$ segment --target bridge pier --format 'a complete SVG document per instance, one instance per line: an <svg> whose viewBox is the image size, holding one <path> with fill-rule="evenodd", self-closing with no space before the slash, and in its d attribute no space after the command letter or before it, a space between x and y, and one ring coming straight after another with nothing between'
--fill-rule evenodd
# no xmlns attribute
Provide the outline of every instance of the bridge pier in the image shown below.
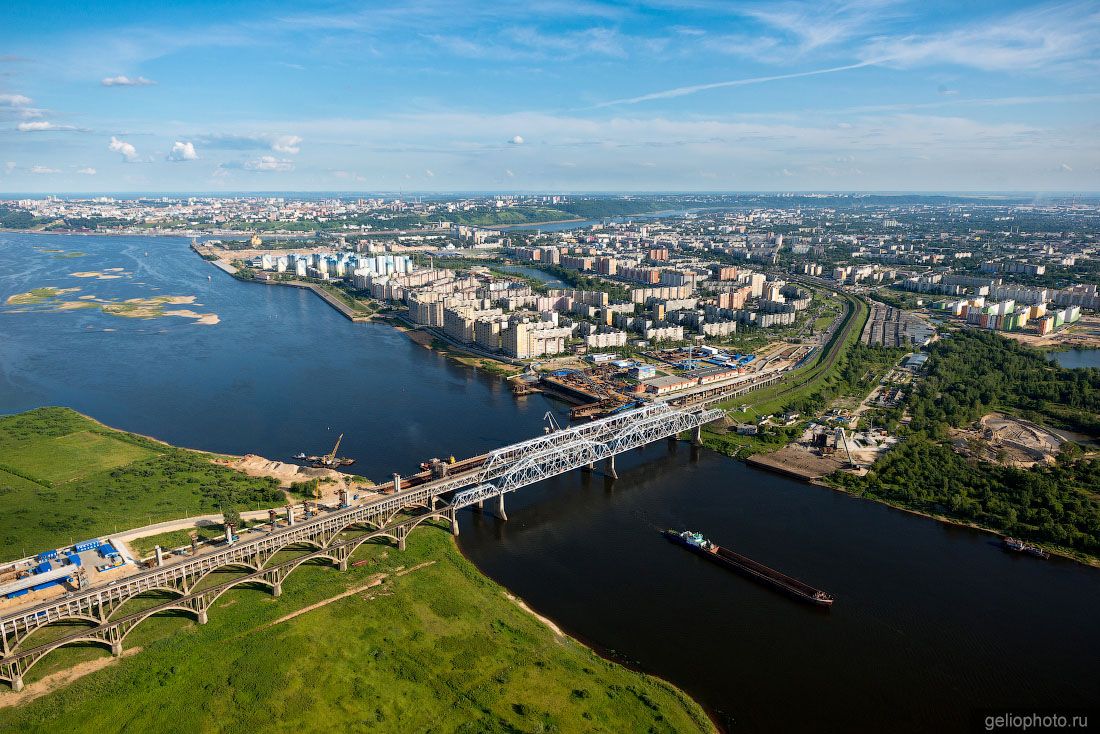
<svg viewBox="0 0 1100 734"><path fill-rule="evenodd" d="M208 623L208 616L206 608L202 608L197 611L197 621L200 625ZM279 588L281 594L281 585L280 583Z"/></svg>
<svg viewBox="0 0 1100 734"><path fill-rule="evenodd" d="M476 506L479 512L482 512L484 509L484 501L482 500L478 500L476 504Z"/></svg>
<svg viewBox="0 0 1100 734"><path fill-rule="evenodd" d="M123 647L121 641L114 641L111 645L111 653L114 657L118 657L122 655Z"/></svg>
<svg viewBox="0 0 1100 734"><path fill-rule="evenodd" d="M289 504L286 507L286 516L288 527L295 525L293 506Z"/></svg>
<svg viewBox="0 0 1100 734"><path fill-rule="evenodd" d="M615 466L615 455L613 454L606 459L606 472L609 477L613 479L619 479Z"/></svg>
<svg viewBox="0 0 1100 734"><path fill-rule="evenodd" d="M449 517L451 524L451 531L454 536L459 536L459 527L457 519L457 513L456 508L452 507L449 512Z"/></svg>
<svg viewBox="0 0 1100 734"><path fill-rule="evenodd" d="M702 446L701 423L700 425L696 425L693 431L692 444L693 446L698 447Z"/></svg>
<svg viewBox="0 0 1100 734"><path fill-rule="evenodd" d="M407 535L408 531L403 528L399 528L397 535L398 543L398 551L405 551L407 546Z"/></svg>
<svg viewBox="0 0 1100 734"><path fill-rule="evenodd" d="M593 463L589 463L581 467L581 472L589 473L593 472L595 467Z"/></svg>
<svg viewBox="0 0 1100 734"><path fill-rule="evenodd" d="M24 685L23 679L21 674L13 674L11 684L13 692L18 692L24 689Z"/></svg>
<svg viewBox="0 0 1100 734"><path fill-rule="evenodd" d="M346 557L338 560L337 565L339 571L348 571L348 560Z"/></svg>
<svg viewBox="0 0 1100 734"><path fill-rule="evenodd" d="M155 563L157 567L163 566L163 548L159 545L155 545Z"/></svg>
<svg viewBox="0 0 1100 734"><path fill-rule="evenodd" d="M505 511L505 502L504 495L502 492L498 497L498 517L503 521L509 520Z"/></svg>
<svg viewBox="0 0 1100 734"><path fill-rule="evenodd" d="M282 592L282 586L281 581L276 581L272 587L272 593L273 597L277 597L281 596Z"/></svg>

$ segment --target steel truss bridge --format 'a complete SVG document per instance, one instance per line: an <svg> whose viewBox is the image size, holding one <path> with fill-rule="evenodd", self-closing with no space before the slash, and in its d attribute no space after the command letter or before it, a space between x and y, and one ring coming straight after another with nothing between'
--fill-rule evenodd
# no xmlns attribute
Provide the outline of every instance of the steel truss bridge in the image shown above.
<svg viewBox="0 0 1100 734"><path fill-rule="evenodd" d="M401 490L399 478L394 480L393 493L365 503L299 520L289 507L286 526L276 527L260 538L240 541L209 553L165 565L0 616L0 679L20 691L25 673L50 652L62 646L81 643L100 643L119 656L126 636L144 620L163 611L183 611L194 615L199 624L206 622L209 607L226 591L243 584L258 584L269 588L274 596L281 595L283 579L304 562L324 558L343 571L356 548L369 541L391 542L404 551L408 534L420 524L436 520L450 523L451 533L458 534L457 510L497 497L499 517L505 519L504 494L574 469L592 469L597 461L605 461L609 475L615 478L614 456L691 430L695 442L699 443L701 426L724 416L722 410L677 409L661 402L494 450L478 460L464 461L462 471ZM36 630L59 622L84 622L76 632L30 647L23 644ZM131 599L151 591L173 595L168 600L130 614L115 614ZM216 585L202 584L215 570L243 570L243 574ZM310 548L290 561L267 565L280 550Z"/></svg>

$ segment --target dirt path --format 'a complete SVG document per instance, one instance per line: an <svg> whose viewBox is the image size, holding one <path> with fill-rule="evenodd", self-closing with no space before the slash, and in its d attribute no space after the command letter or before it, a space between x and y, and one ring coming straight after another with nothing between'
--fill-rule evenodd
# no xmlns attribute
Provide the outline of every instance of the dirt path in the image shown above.
<svg viewBox="0 0 1100 734"><path fill-rule="evenodd" d="M339 600L359 593L382 584L387 575L379 573L373 575L369 583L350 589L340 594L310 605L277 619L260 629L266 629L290 620L304 614L332 603Z"/></svg>
<svg viewBox="0 0 1100 734"><path fill-rule="evenodd" d="M68 669L51 674L39 680L29 684L22 690L18 692L9 691L0 694L0 708L18 705L37 699L69 684L82 677L111 665L123 658L134 655L141 651L142 647L135 647L124 650L119 657L104 657L82 663Z"/></svg>

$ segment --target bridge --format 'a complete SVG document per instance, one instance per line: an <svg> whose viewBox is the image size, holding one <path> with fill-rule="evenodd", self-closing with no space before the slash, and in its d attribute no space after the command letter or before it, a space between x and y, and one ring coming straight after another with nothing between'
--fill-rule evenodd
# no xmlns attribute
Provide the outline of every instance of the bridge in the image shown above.
<svg viewBox="0 0 1100 734"><path fill-rule="evenodd" d="M457 511L496 498L499 518L507 520L504 504L506 494L540 481L575 469L591 469L602 460L610 477L616 477L615 455L690 431L696 444L701 440L701 426L724 416L722 410L678 409L663 403L653 403L640 408L496 449L483 456L457 463L455 471L440 477L419 475L403 489L401 477L395 475L389 494L370 501L299 520L291 508L287 509L286 526L275 526L260 538L239 541L214 551L158 567L0 616L0 681L8 682L15 691L22 690L25 673L51 652L66 645L86 643L101 644L120 656L127 635L145 620L158 613L179 610L193 615L199 624L205 623L212 604L226 591L243 584L260 584L279 597L285 577L305 562L322 558L344 571L354 551L368 541L391 542L404 551L409 533L423 522L448 521L453 534L459 534ZM23 644L33 633L51 624L82 621L86 625L77 631L34 646ZM126 602L148 592L166 592L172 598L130 614L117 614ZM234 569L244 573L219 585L203 585L213 572ZM288 561L269 565L278 552L303 545L311 550Z"/></svg>

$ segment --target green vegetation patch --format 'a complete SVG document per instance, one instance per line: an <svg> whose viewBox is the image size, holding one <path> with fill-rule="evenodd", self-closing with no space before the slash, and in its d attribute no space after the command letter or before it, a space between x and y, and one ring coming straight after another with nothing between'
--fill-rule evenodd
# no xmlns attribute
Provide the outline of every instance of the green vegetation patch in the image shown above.
<svg viewBox="0 0 1100 734"><path fill-rule="evenodd" d="M14 559L30 553L155 522L218 512L227 504L238 509L260 509L283 503L284 497L276 479L251 477L211 461L210 455L169 446L137 435L109 429L70 409L50 407L0 418L0 494L5 512L0 513L0 559Z"/></svg>
<svg viewBox="0 0 1100 734"><path fill-rule="evenodd" d="M1096 557L1100 555L1100 459L1080 459L1076 444L1066 444L1054 467L1039 465L1031 469L1017 469L965 458L946 445L934 441L924 434L914 434L880 459L865 477L838 472L832 479L836 484L862 496L882 500L927 513L976 524L1015 536L1048 543Z"/></svg>
<svg viewBox="0 0 1100 734"><path fill-rule="evenodd" d="M26 440L21 442L4 442L4 462L19 467L23 467L36 478L44 479L46 483L62 483L84 478L94 473L126 465L153 455L154 451L90 430L83 430L60 436Z"/></svg>
<svg viewBox="0 0 1100 734"><path fill-rule="evenodd" d="M504 590L483 576L459 553L447 531L426 526L411 534L407 552L367 543L353 557L371 561L340 574L329 565L306 564L286 578L279 599L259 590L238 588L221 597L210 610L208 625L197 626L186 616L155 618L135 629L125 644L143 649L60 690L19 707L0 709L0 730L25 732L116 731L122 722L131 731L424 732L683 732L714 731L700 707L665 682L608 662L571 639L560 637L504 596ZM49 656L26 676L30 682L72 660L108 655L98 648L63 648ZM388 573L384 583L284 621L277 621L302 608L366 585L372 574ZM416 569L397 577L398 568Z"/></svg>
<svg viewBox="0 0 1100 734"><path fill-rule="evenodd" d="M78 288L70 288L64 289L52 287L40 287L27 292L10 296L6 300L7 305L39 305L53 300L67 293L75 292L81 290Z"/></svg>

